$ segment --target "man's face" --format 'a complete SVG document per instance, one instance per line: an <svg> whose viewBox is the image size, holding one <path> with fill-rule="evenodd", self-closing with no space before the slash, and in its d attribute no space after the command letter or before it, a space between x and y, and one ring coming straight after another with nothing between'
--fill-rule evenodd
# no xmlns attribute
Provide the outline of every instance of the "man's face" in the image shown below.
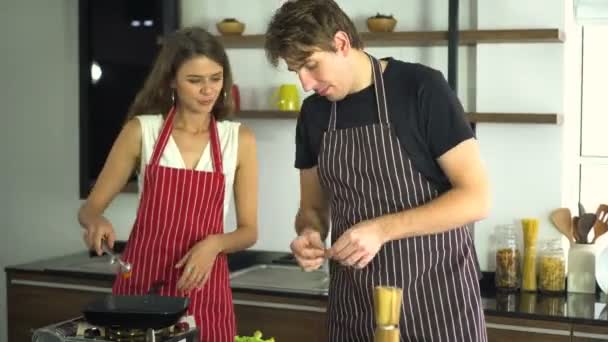
<svg viewBox="0 0 608 342"><path fill-rule="evenodd" d="M310 56L303 61L287 61L288 69L297 74L304 90L307 92L312 90L331 101L339 101L348 95L352 81L352 72L349 68L349 64L346 59L340 52L322 51L314 51Z"/></svg>

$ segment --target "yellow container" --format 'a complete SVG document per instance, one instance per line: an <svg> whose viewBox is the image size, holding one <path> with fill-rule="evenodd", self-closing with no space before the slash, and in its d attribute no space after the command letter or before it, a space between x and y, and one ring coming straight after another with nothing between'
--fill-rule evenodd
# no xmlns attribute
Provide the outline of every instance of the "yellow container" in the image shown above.
<svg viewBox="0 0 608 342"><path fill-rule="evenodd" d="M374 340L374 342L399 342L400 340L400 331L398 327L377 327L375 331Z"/></svg>
<svg viewBox="0 0 608 342"><path fill-rule="evenodd" d="M523 271L522 274L522 291L530 291L534 292L537 291L537 281L536 258L536 243L538 235L538 227L539 223L538 219L531 218L522 219L522 223L524 246Z"/></svg>
<svg viewBox="0 0 608 342"><path fill-rule="evenodd" d="M377 286L374 290L374 301L376 325L379 326L395 326L399 325L403 289L395 287Z"/></svg>

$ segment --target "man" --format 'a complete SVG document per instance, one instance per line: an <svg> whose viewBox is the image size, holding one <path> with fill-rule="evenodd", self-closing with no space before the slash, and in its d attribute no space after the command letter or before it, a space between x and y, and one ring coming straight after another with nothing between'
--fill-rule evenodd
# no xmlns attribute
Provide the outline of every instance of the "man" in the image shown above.
<svg viewBox="0 0 608 342"><path fill-rule="evenodd" d="M374 333L373 288L380 285L404 288L399 328L405 341L487 341L486 332L478 285L478 267L472 238L466 226L487 216L490 204L489 186L476 141L459 102L440 72L418 64L407 63L390 58L379 61L364 52L361 40L352 22L333 0L298 0L285 2L274 15L267 30L265 48L270 62L276 66L281 58L297 74L305 91L316 91L303 104L297 125L295 166L300 170L301 200L295 226L298 236L290 245L301 267L308 271L320 267L326 257L330 257L329 332L331 341L372 341ZM325 250L324 241L331 225L331 247Z"/></svg>

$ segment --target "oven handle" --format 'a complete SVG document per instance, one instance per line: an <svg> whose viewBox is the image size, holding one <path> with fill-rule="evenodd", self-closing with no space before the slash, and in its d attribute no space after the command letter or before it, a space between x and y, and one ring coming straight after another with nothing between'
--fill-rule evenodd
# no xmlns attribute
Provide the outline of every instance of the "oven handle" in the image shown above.
<svg viewBox="0 0 608 342"><path fill-rule="evenodd" d="M101 293L112 293L112 288L95 286L65 284L53 282L38 281L15 279L11 279L11 285L21 285L39 287L53 288L62 289L76 290L81 291Z"/></svg>
<svg viewBox="0 0 608 342"><path fill-rule="evenodd" d="M233 304L237 305L268 308L277 309L282 309L298 311L303 311L324 313L327 312L325 308L306 305L286 304L281 303L265 302L248 300L238 299L233 299Z"/></svg>

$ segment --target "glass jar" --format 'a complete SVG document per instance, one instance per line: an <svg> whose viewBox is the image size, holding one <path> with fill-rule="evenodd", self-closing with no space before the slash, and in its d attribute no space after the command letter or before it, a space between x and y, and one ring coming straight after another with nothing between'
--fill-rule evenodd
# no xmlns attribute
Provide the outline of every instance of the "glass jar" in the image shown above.
<svg viewBox="0 0 608 342"><path fill-rule="evenodd" d="M495 283L497 290L508 291L515 291L519 289L521 281L520 268L520 254L517 245L517 237L514 225L501 225L496 227L496 262Z"/></svg>
<svg viewBox="0 0 608 342"><path fill-rule="evenodd" d="M545 294L563 294L565 291L565 278L566 280L565 255L561 243L559 239L546 241L541 249L539 256L539 271L538 286L540 291Z"/></svg>

